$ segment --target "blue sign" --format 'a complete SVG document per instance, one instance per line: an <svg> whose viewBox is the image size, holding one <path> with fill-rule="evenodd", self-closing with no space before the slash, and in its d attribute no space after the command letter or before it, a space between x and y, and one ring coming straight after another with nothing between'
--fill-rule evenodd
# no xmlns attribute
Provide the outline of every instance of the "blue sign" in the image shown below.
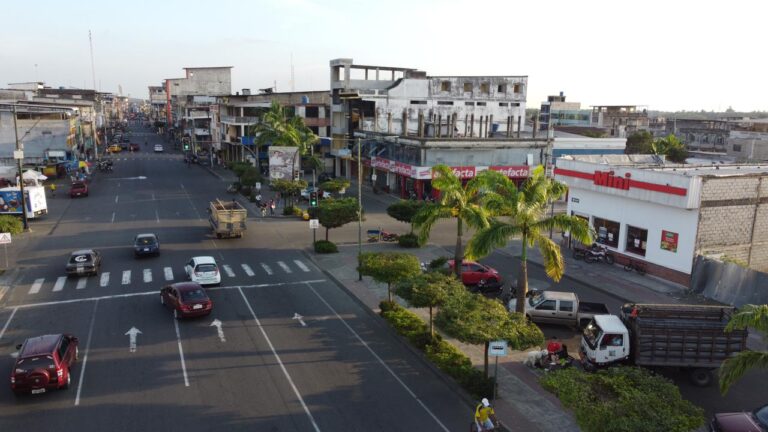
<svg viewBox="0 0 768 432"><path fill-rule="evenodd" d="M21 199L21 195L20 191L10 191L6 190L4 191L0 191L0 214L22 214Z"/></svg>

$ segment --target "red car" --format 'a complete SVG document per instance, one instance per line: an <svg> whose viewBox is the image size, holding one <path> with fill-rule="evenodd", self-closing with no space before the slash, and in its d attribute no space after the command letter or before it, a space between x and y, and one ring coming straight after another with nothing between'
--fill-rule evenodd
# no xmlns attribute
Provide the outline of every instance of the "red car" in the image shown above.
<svg viewBox="0 0 768 432"><path fill-rule="evenodd" d="M206 292L201 285L195 282L181 282L165 286L160 293L160 301L162 305L173 309L174 318L179 319L186 317L204 316L211 313L213 306L212 300L208 296Z"/></svg>
<svg viewBox="0 0 768 432"><path fill-rule="evenodd" d="M71 366L78 360L78 339L72 335L62 334L54 335L45 335L27 339L24 343L17 346L20 351L15 363L13 371L10 378L11 388L16 394L28 393L35 394L43 393L52 389L67 389L71 383Z"/></svg>
<svg viewBox="0 0 768 432"><path fill-rule="evenodd" d="M70 197L73 198L83 196L87 197L89 192L87 184L84 182L72 182L70 189Z"/></svg>
<svg viewBox="0 0 768 432"><path fill-rule="evenodd" d="M137 152L141 149L140 148L139 144L135 143L130 143L129 146L129 151L133 152Z"/></svg>
<svg viewBox="0 0 768 432"><path fill-rule="evenodd" d="M468 261L464 260L462 263L461 279L463 284L470 286L481 284L492 286L499 285L502 281L502 276L495 269L473 261ZM454 270L454 260L448 260L447 264L452 273Z"/></svg>

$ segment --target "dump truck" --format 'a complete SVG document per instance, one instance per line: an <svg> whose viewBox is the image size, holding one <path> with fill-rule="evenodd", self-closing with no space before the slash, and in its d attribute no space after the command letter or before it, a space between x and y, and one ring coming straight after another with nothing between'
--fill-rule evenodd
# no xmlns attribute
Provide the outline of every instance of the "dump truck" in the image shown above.
<svg viewBox="0 0 768 432"><path fill-rule="evenodd" d="M246 229L247 210L236 200L224 201L217 199L209 203L209 220L212 229L217 238L222 238L241 237Z"/></svg>
<svg viewBox="0 0 768 432"><path fill-rule="evenodd" d="M596 315L583 331L579 355L586 370L591 370L619 363L624 363L653 368L672 367L687 371L693 384L707 387L713 380L711 371L720 367L724 361L746 349L747 330L723 331L736 309L729 306L711 306L668 304L625 304L622 308L621 316L609 315Z"/></svg>

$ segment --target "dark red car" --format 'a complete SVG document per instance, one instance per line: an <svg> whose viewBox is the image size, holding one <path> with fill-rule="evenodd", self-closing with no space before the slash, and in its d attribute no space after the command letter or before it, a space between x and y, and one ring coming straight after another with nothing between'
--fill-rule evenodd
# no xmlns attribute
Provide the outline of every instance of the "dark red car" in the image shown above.
<svg viewBox="0 0 768 432"><path fill-rule="evenodd" d="M55 334L53 335L45 335L27 339L24 343L17 346L19 350L11 376L11 389L17 394L27 393L38 394L54 389L67 389L71 383L71 366L78 360L78 339L72 335L64 334Z"/></svg>
<svg viewBox="0 0 768 432"><path fill-rule="evenodd" d="M134 152L138 152L140 149L140 147L138 143L130 143L129 146L129 151Z"/></svg>
<svg viewBox="0 0 768 432"><path fill-rule="evenodd" d="M165 306L173 309L174 318L179 319L186 317L191 317L202 316L210 314L213 307L213 303L202 286L195 282L181 282L162 287L160 294L160 302Z"/></svg>
<svg viewBox="0 0 768 432"><path fill-rule="evenodd" d="M473 261L468 261L464 260L462 263L461 279L463 284L469 286L481 284L493 286L500 284L502 281L502 276L495 269ZM454 270L454 260L448 260L447 265L452 273Z"/></svg>
<svg viewBox="0 0 768 432"><path fill-rule="evenodd" d="M89 192L87 184L84 182L72 182L70 189L70 197L73 198L83 196L87 197Z"/></svg>

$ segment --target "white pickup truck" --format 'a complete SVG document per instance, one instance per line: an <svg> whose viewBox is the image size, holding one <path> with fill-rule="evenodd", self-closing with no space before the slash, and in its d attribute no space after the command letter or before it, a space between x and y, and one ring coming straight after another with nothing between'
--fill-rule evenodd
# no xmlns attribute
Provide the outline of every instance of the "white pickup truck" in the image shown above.
<svg viewBox="0 0 768 432"><path fill-rule="evenodd" d="M608 314L607 305L600 303L582 302L575 293L569 292L547 291L538 291L526 300L525 309L525 314L533 323L556 324L580 328L587 325L595 315ZM509 301L508 310L512 311L516 310L516 304L517 300L513 298Z"/></svg>

